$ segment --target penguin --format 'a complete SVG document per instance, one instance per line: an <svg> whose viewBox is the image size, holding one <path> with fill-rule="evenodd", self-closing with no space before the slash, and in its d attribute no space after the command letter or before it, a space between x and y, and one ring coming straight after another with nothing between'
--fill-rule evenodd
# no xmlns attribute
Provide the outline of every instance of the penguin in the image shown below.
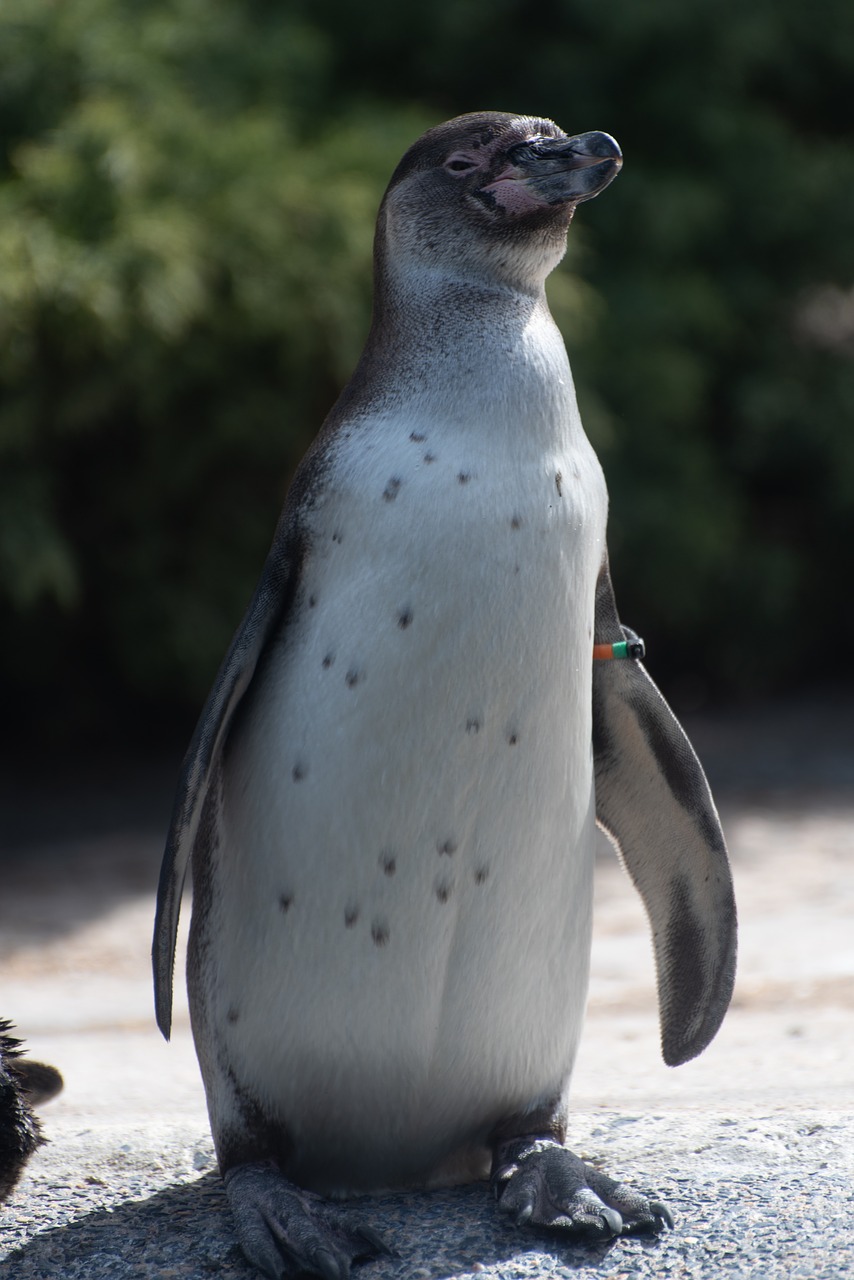
<svg viewBox="0 0 854 1280"><path fill-rule="evenodd" d="M0 1203L8 1199L18 1182L28 1159L45 1141L38 1121L32 1109L55 1096L63 1087L62 1076L52 1067L24 1058L20 1041L12 1035L12 1024L7 1020L0 1020Z"/></svg>
<svg viewBox="0 0 854 1280"><path fill-rule="evenodd" d="M431 128L401 158L378 211L372 327L360 362L294 477L255 595L225 657L183 763L158 889L153 954L157 1023L169 1039L176 928L186 868L192 862L193 902L187 965L191 1020L218 1160L244 1254L267 1278L303 1271L343 1280L353 1262L389 1251L342 1201L353 1194L490 1179L499 1207L517 1223L603 1238L673 1226L666 1205L586 1165L566 1147L567 1094L584 1014L589 968L596 822L609 833L644 902L654 935L664 1060L674 1065L697 1055L715 1035L732 995L737 925L726 846L707 781L691 745L639 658L640 646L618 617L607 560L605 478L580 422L566 350L548 309L543 283L562 257L575 206L603 192L622 167L620 147L604 132L569 136L548 119L483 111Z"/></svg>

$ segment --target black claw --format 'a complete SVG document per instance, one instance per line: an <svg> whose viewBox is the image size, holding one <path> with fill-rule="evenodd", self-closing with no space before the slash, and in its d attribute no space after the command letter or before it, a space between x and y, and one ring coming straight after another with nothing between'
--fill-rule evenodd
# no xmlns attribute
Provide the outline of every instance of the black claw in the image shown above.
<svg viewBox="0 0 854 1280"><path fill-rule="evenodd" d="M313 1264L316 1270L325 1280L348 1280L350 1273L349 1264L344 1260L339 1261L329 1250L321 1249L314 1254Z"/></svg>
<svg viewBox="0 0 854 1280"><path fill-rule="evenodd" d="M357 1234L366 1241L377 1254L391 1258L399 1256L395 1250L389 1246L381 1236L369 1226L361 1225L357 1229Z"/></svg>
<svg viewBox="0 0 854 1280"><path fill-rule="evenodd" d="M655 1216L657 1226L659 1218L669 1229L674 1230L674 1219L672 1214L668 1207L662 1202L658 1201L650 1201L649 1206L650 1212Z"/></svg>
<svg viewBox="0 0 854 1280"><path fill-rule="evenodd" d="M599 1212L599 1216L605 1225L607 1232L609 1238L621 1235L623 1228L623 1220L619 1212L607 1206L604 1206Z"/></svg>
<svg viewBox="0 0 854 1280"><path fill-rule="evenodd" d="M529 1201L520 1208L515 1215L514 1220L516 1227L523 1226L529 1222L533 1216L534 1208L533 1203Z"/></svg>

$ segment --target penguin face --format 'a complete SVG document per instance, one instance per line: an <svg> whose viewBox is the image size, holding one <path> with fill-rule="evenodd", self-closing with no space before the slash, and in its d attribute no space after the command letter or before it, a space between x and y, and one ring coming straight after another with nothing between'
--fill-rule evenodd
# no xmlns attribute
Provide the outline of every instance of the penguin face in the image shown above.
<svg viewBox="0 0 854 1280"><path fill-rule="evenodd" d="M550 120L499 113L477 113L455 119L428 131L407 151L394 173L385 196L378 225L380 236L393 241L393 261L437 269L457 278L473 277L536 291L565 252L566 233L576 204L597 195L617 174L623 162L619 147L607 133L590 133L569 137Z"/></svg>

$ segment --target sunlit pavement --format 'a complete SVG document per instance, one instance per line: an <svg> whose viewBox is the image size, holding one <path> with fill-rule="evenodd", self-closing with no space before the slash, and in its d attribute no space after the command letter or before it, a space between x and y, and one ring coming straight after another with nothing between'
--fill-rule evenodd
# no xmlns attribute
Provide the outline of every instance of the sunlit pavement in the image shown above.
<svg viewBox="0 0 854 1280"><path fill-rule="evenodd" d="M836 751L831 776L798 776L795 746L771 785L755 772L762 741L739 729L728 747L725 728L712 724L699 732L718 768L730 767L721 807L733 859L740 919L739 975L733 1005L717 1038L702 1057L674 1071L659 1056L654 966L642 904L604 841L597 870L595 935L588 1020L574 1080L570 1142L578 1152L665 1198L677 1216L676 1230L657 1241L635 1239L597 1246L529 1236L500 1222L484 1187L363 1201L360 1211L400 1252L398 1261L368 1264L359 1273L368 1277L530 1276L534 1275L832 1277L854 1275L851 1227L854 1191L854 790ZM173 1042L165 1045L153 1023L148 958L160 835L115 832L30 849L0 862L4 881L0 905L0 1013L15 1020L32 1053L62 1070L66 1091L41 1114L48 1140L0 1217L0 1276L23 1280L33 1277L250 1277L235 1244L218 1182L180 972ZM781 749L772 722L764 756ZM738 751L753 752L753 762L738 773Z"/></svg>

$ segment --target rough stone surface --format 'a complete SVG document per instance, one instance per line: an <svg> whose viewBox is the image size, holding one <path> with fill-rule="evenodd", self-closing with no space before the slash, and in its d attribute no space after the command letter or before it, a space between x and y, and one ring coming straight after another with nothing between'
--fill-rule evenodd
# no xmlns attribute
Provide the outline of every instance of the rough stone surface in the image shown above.
<svg viewBox="0 0 854 1280"><path fill-rule="evenodd" d="M581 1154L668 1200L677 1228L656 1240L638 1238L597 1245L519 1231L501 1220L483 1184L451 1191L363 1199L358 1211L401 1255L356 1269L365 1280L448 1280L459 1277L682 1277L829 1280L854 1274L854 757L850 698L699 722L691 730L717 787L733 859L741 924L739 974L733 1006L717 1039L701 1058L672 1072L660 1063L651 947L640 903L612 855L604 847L597 870L597 904L590 1007L573 1090L572 1146ZM12 816L7 850L0 858L0 1014L14 1019L33 1053L63 1071L66 1091L41 1113L49 1143L34 1157L17 1191L0 1213L0 1280L210 1280L251 1280L235 1241L216 1171L184 997L180 995L171 1046L154 1029L148 963L154 887L170 797L158 790L164 770L145 775L160 832L138 823L140 784L130 778L127 823L115 787L100 806L98 778L82 774L65 826L60 818L70 791L8 786L2 797ZM117 816L113 830L104 827L104 811Z"/></svg>

